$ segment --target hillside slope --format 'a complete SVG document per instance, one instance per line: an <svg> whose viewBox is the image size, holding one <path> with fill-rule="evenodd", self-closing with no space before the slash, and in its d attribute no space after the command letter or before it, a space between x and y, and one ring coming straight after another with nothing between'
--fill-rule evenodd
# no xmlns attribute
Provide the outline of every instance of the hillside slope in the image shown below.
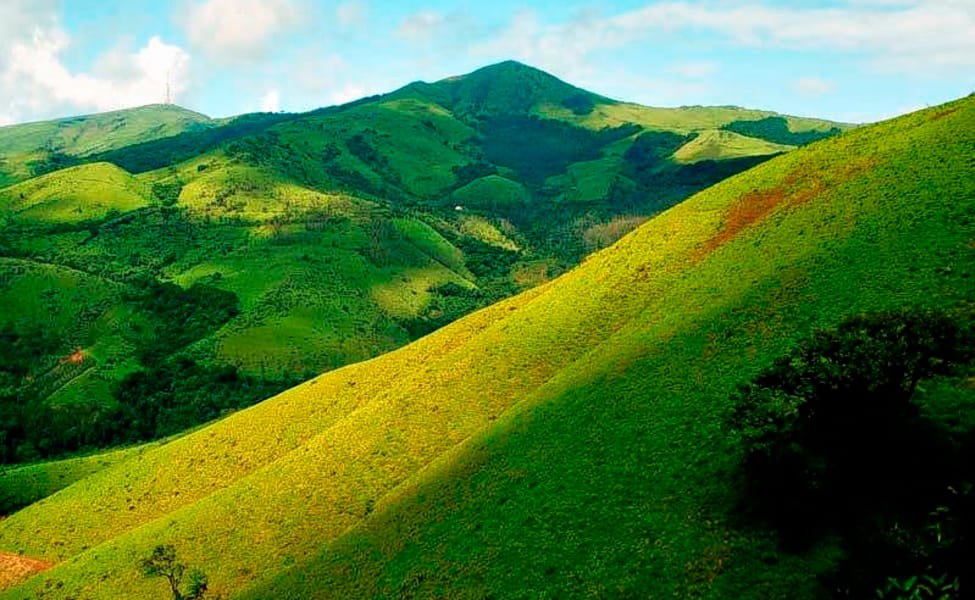
<svg viewBox="0 0 975 600"><path fill-rule="evenodd" d="M110 211L115 216L146 206L149 202L151 194L149 186L114 165L107 163L92 163L69 168L32 179L0 190L0 217L5 217L7 224L60 224L104 220Z"/></svg>
<svg viewBox="0 0 975 600"><path fill-rule="evenodd" d="M183 560L208 572L214 593L256 598L453 596L458 597L612 596L815 597L815 573L832 561L828 552L812 561L778 553L767 532L737 529L731 517L735 449L721 429L731 391L809 331L853 312L904 305L953 306L969 303L975 290L975 182L968 174L975 136L975 99L967 98L799 149L721 184L664 213L559 279L467 317L399 351L332 372L172 443L96 474L0 522L0 548L59 563L0 598L112 598L119 589L149 597L160 583L140 577L136 563L158 543L174 543Z"/></svg>
<svg viewBox="0 0 975 600"><path fill-rule="evenodd" d="M0 135L0 152L31 146L49 129L60 131L61 155L85 162L0 189L0 256L62 267L112 281L122 293L93 317L112 324L79 341L70 331L49 331L61 343L10 376L15 381L0 396L21 397L14 415L0 430L6 460L26 460L167 435L240 406L244 400L216 402L197 385L173 393L174 381L188 381L186 360L197 366L208 385L225 388L240 374L279 390L315 374L387 352L490 303L551 279L579 262L587 253L607 246L657 212L715 182L818 137L829 136L847 126L732 107L647 108L618 102L586 91L523 64L507 62L436 82L412 84L389 94L300 114L252 114L215 122L169 105L18 127ZM86 376L64 381L65 389L27 387L49 363L77 350L88 356ZM43 433L31 425L33 406L66 404L91 416L71 431ZM39 323L0 313L0 325L23 337ZM152 405L164 403L177 417L162 424ZM135 439L125 437L134 421L146 421ZM53 290L31 295L40 308ZM768 142L761 135L772 135L791 143ZM122 417L135 404L141 416ZM173 134L172 120L187 130ZM158 128L144 128L155 114Z"/></svg>
<svg viewBox="0 0 975 600"><path fill-rule="evenodd" d="M136 108L82 116L0 127L0 187L75 163L91 155L158 138L168 137L193 129L208 127L211 123L209 117L172 105L150 105Z"/></svg>

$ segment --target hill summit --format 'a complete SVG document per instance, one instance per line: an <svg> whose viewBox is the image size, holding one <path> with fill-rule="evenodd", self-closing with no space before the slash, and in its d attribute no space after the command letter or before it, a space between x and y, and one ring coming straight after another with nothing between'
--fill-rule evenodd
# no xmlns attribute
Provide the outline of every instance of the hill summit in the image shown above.
<svg viewBox="0 0 975 600"><path fill-rule="evenodd" d="M1 594L0 598L115 598L120 590L144 598L160 592L162 583L142 576L138 564L160 544L171 544L184 562L205 569L212 593L239 598L394 597L822 597L845 550L830 535L808 550L783 548L768 527L744 525L737 514L739 441L726 428L736 389L818 328L834 325L853 313L911 306L952 309L969 305L975 291L975 182L968 175L975 121L975 99L966 99L837 136L779 156L676 204L557 279L478 311L394 352L313 378L297 387L161 446L117 462L0 522L0 549L52 563L54 567ZM307 131L362 125L344 135L403 119L418 106L390 99L275 130L282 147L309 144ZM424 106L421 113L442 136L451 131L453 115ZM371 145L396 173L407 160L383 143ZM181 165L186 177L220 168L217 157ZM965 386L945 390L934 409L959 406ZM179 196L178 204L205 206L210 196ZM241 214L261 214L249 203Z"/></svg>
<svg viewBox="0 0 975 600"><path fill-rule="evenodd" d="M510 60L479 69L469 74L453 77L434 83L416 82L394 93L392 97L407 97L412 94L429 99L461 116L473 117L489 115L526 115L543 105L563 106L581 115L591 112L596 103L610 104L614 101L571 85L545 72L516 61Z"/></svg>

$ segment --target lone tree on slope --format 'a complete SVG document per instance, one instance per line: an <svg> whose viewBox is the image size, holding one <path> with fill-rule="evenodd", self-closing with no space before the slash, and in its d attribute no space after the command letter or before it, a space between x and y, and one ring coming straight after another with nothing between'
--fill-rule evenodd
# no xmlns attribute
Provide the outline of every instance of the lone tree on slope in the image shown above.
<svg viewBox="0 0 975 600"><path fill-rule="evenodd" d="M150 556L140 561L140 568L145 577L161 577L166 579L172 593L173 600L201 600L207 592L208 584L206 575L200 571L195 569L188 573L189 586L185 594L181 590L182 581L187 568L177 560L175 547L171 545L157 545Z"/></svg>

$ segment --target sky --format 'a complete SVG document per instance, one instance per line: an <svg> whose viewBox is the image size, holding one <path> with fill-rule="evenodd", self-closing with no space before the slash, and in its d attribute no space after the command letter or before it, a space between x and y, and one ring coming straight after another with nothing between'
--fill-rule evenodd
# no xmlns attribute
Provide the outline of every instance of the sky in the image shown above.
<svg viewBox="0 0 975 600"><path fill-rule="evenodd" d="M415 80L433 81L511 58L545 70L573 84L610 97L652 106L735 105L850 122L875 121L975 92L975 0L662 0L543 0L537 1L347 0L0 0L0 125L102 111L167 101L216 117L259 111L304 111L392 90Z"/></svg>

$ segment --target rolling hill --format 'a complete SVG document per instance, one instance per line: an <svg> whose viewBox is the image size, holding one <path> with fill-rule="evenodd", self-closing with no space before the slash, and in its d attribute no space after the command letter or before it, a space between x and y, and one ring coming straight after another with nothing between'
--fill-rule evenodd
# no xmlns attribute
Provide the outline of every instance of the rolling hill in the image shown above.
<svg viewBox="0 0 975 600"><path fill-rule="evenodd" d="M849 126L730 107L647 108L589 93L523 64L507 62L439 82L411 84L389 94L301 114L253 114L215 122L176 107L160 106L0 130L0 154L52 143L72 166L0 188L0 256L6 257L0 291L28 289L16 302L26 310L0 313L0 354L15 356L24 345L44 349L28 363L0 368L0 397L19 398L13 415L4 420L3 461L22 461L165 436L227 413L323 371L364 360L406 344L469 312L551 279L689 194L808 141L836 134ZM42 267L104 284L114 292L87 298L17 281ZM83 320L44 320L48 308ZM198 391L174 383L193 380Z"/></svg>
<svg viewBox="0 0 975 600"><path fill-rule="evenodd" d="M0 190L0 217L26 224L74 223L105 220L110 212L115 216L147 206L150 202L151 192L148 186L123 170L109 163L92 163L65 169L38 177Z"/></svg>
<svg viewBox="0 0 975 600"><path fill-rule="evenodd" d="M212 123L208 117L173 105L151 105L137 108L55 120L0 127L0 187L82 161L85 157L157 138L169 137L190 130L209 127Z"/></svg>
<svg viewBox="0 0 975 600"><path fill-rule="evenodd" d="M725 429L733 390L818 327L833 325L852 313L905 306L970 307L975 287L975 181L969 176L975 133L975 98L970 97L800 148L719 184L664 212L560 278L469 315L402 349L324 375L168 444L100 471L0 522L0 550L56 563L0 598L115 598L120 589L141 598L162 592L162 582L140 576L137 562L160 543L172 543L186 563L206 570L213 593L235 598L454 597L821 597L826 591L816 576L830 571L842 553L828 542L802 555L778 548L773 533L735 519L737 446Z"/></svg>

